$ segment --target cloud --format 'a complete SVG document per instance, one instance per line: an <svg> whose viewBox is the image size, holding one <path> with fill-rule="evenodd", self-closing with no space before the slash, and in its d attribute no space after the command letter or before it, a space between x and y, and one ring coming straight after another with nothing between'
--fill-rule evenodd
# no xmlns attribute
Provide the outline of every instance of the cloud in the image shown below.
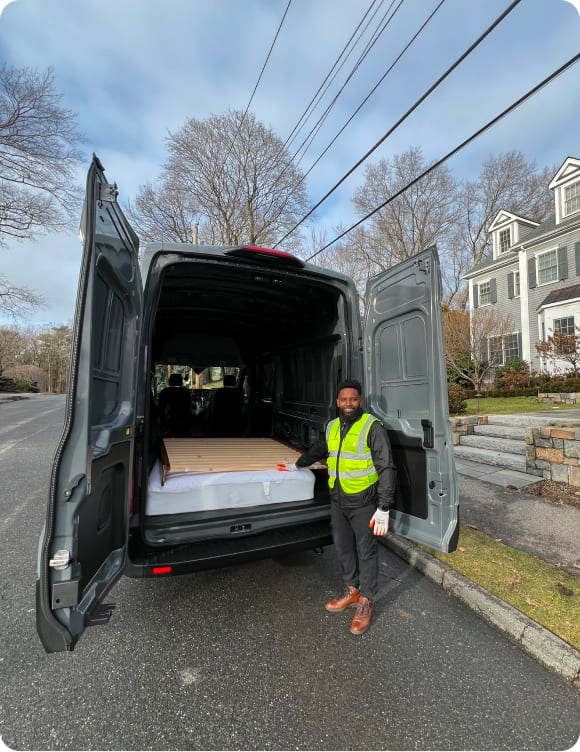
<svg viewBox="0 0 580 752"><path fill-rule="evenodd" d="M108 179L119 184L121 206L134 197L140 185L157 178L166 156L165 139L169 131L178 131L189 117L200 119L232 109L245 109L287 4L265 0L208 3L201 0L167 0L163 3L121 0L28 0L14 4L0 24L0 48L7 65L54 68L57 90L63 94L63 104L78 114L79 127L86 137L86 157L78 178L82 185L93 151L102 159ZM571 13L561 0L551 0L550 14L545 13L547 0L528 0L520 5L418 110L370 157L372 162L420 145L427 161L441 157L577 51L578 24L570 22ZM311 205L317 202L504 10L503 0L476 3L448 0L416 41L306 180ZM366 10L351 0L319 0L315 3L292 3L251 106L252 112L284 141L311 100ZM488 155L517 148L540 165L553 164L580 153L576 124L580 114L578 65L448 163L457 177L475 179ZM76 234L43 237L35 243L15 244L0 252L0 270L16 283L36 288L49 299L50 310L39 314L51 321L67 320L72 315L81 251ZM306 171L386 70L427 15L404 4L345 89L300 166ZM350 198L364 177L364 165L317 210L315 224L320 228L351 224L354 217ZM295 150L340 87L362 51L362 44L341 70L319 109L289 151Z"/></svg>
<svg viewBox="0 0 580 752"><path fill-rule="evenodd" d="M569 2L576 10L579 14L580 16L580 0L564 0L565 2Z"/></svg>
<svg viewBox="0 0 580 752"><path fill-rule="evenodd" d="M12 2L14 2L14 0L0 0L0 15L1 15L6 6L10 4Z"/></svg>

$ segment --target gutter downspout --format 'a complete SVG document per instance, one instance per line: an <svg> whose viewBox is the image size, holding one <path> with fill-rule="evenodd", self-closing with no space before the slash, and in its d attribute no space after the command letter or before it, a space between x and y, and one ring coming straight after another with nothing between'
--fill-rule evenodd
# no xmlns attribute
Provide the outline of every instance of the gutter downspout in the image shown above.
<svg viewBox="0 0 580 752"><path fill-rule="evenodd" d="M531 370L533 370L531 359L531 352L529 310L529 291L528 266L524 243L520 243L519 263L520 285L520 313L522 344L522 351L521 358L529 364Z"/></svg>

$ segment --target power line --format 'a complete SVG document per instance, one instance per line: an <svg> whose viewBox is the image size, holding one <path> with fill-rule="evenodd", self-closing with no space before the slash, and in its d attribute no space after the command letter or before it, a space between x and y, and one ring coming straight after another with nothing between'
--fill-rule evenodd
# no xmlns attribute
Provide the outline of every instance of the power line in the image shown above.
<svg viewBox="0 0 580 752"><path fill-rule="evenodd" d="M470 143L522 104L541 89L564 72L570 67L580 60L580 53L578 53L552 74L531 89L519 99L490 121L442 158L436 162L385 201L320 249L306 260L310 261L383 208L431 172L436 169Z"/></svg>
<svg viewBox="0 0 580 752"><path fill-rule="evenodd" d="M285 10L266 58L245 110L241 118L236 132L230 145L226 158L228 157L240 133L242 126L250 107L266 67L269 61L272 52L275 45L285 19L291 4L293 0L289 0Z"/></svg>
<svg viewBox="0 0 580 752"><path fill-rule="evenodd" d="M300 131L302 127L300 124L307 116L314 104L325 85L333 73L334 70L350 45L355 36L371 11L377 0L373 0L347 42L320 86L284 143L280 151L278 156L282 153L287 146L294 140L294 134ZM381 0L378 7L369 20L367 25L361 34L362 35L374 17L385 0ZM352 52L351 50L341 65L338 70L342 67ZM360 39L360 35L357 41L353 46L353 50Z"/></svg>
<svg viewBox="0 0 580 752"><path fill-rule="evenodd" d="M293 0L289 0L285 10L270 48L263 66L249 101L243 116L242 121L245 117L248 111L257 89L260 83L262 76L267 65L276 42L285 19L291 4Z"/></svg>
<svg viewBox="0 0 580 752"><path fill-rule="evenodd" d="M376 30L341 87L333 99L294 154L290 161L294 160L310 138L310 143L307 145L302 154L299 161L304 157L314 139L334 106L342 93L364 60L391 22L405 0L400 0L397 6L389 18L385 21L386 17L397 0L393 0L386 12L381 20L382 28Z"/></svg>
<svg viewBox="0 0 580 752"><path fill-rule="evenodd" d="M295 187L298 188L332 146L363 107L406 52L412 45L427 25L442 6L446 0L441 0L437 6L423 23L414 35L394 61L389 67L346 122L324 149L310 167L299 180Z"/></svg>
<svg viewBox="0 0 580 752"><path fill-rule="evenodd" d="M382 137L312 208L284 236L273 245L274 249L294 232L304 221L310 217L319 206L330 197L335 190L397 129L424 100L460 65L507 16L522 0L515 0L486 30L447 70Z"/></svg>
<svg viewBox="0 0 580 752"><path fill-rule="evenodd" d="M302 160L312 144L328 115L357 70L399 10L405 0L400 0L397 6L388 19L386 19L397 0L392 0L387 10L382 17L354 66L340 89L317 122L292 156L290 156L277 178L275 185L279 182L292 165L297 166ZM380 4L371 17L346 57L337 70L322 93L320 93L333 70L342 56L366 17L372 8L373 3L369 8L337 60L305 112L300 119L302 119L314 101L318 96L317 106L328 89L362 37L367 30L385 0L381 0ZM274 159L272 166L276 165L287 144L294 139L289 136ZM312 166L306 174L300 177L291 190L295 192L312 169ZM302 154L296 163L294 161L302 149ZM297 129L296 136L302 129L305 123Z"/></svg>

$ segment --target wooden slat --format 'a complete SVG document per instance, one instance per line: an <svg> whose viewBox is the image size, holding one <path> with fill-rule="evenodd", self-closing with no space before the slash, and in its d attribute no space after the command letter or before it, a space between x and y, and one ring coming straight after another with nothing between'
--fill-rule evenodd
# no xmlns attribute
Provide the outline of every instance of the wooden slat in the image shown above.
<svg viewBox="0 0 580 752"><path fill-rule="evenodd" d="M276 470L279 462L294 463L303 452L273 439L239 438L193 438L181 439L163 438L163 462L162 485L168 472L228 472L258 470Z"/></svg>

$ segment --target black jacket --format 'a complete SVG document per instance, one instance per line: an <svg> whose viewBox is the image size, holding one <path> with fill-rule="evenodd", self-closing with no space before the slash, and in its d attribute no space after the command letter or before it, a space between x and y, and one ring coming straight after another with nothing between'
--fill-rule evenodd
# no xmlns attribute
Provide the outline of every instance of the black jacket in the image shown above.
<svg viewBox="0 0 580 752"><path fill-rule="evenodd" d="M389 437L382 424L377 419L369 429L368 442L373 463L379 476L378 482L362 492L355 494L349 494L344 491L337 480L330 492L334 500L339 501L345 506L361 506L372 501L381 509L388 510L394 501L396 482L396 468L394 464ZM296 463L297 467L307 467L315 462L328 457L329 452L326 437L315 444L300 457ZM349 429L363 415L363 410L359 409L351 418L347 419L340 415L340 432L341 444Z"/></svg>

